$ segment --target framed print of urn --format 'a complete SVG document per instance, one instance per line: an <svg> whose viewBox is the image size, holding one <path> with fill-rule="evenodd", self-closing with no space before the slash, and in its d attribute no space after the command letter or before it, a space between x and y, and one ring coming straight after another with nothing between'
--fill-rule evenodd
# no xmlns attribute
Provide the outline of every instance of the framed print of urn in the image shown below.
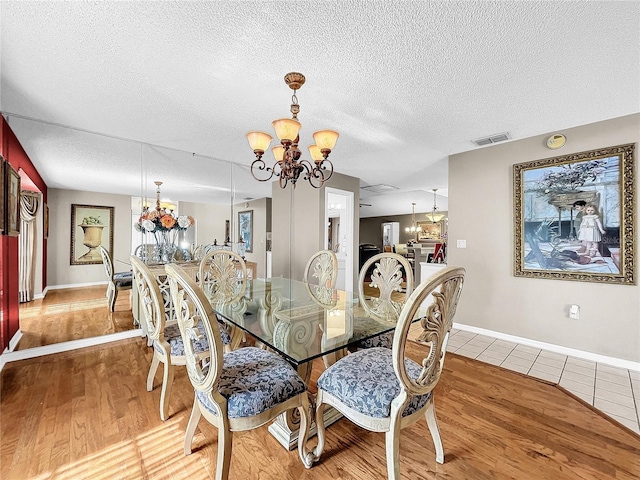
<svg viewBox="0 0 640 480"><path fill-rule="evenodd" d="M101 244L113 258L113 235L114 207L104 206L96 206L71 204L71 246L70 265L102 264L102 259L98 248Z"/></svg>

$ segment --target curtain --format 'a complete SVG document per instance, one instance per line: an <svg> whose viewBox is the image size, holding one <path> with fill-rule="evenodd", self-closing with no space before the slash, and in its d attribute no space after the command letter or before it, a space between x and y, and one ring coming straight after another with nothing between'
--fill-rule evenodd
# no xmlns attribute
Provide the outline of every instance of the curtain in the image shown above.
<svg viewBox="0 0 640 480"><path fill-rule="evenodd" d="M32 301L34 292L36 248L36 224L35 219L39 208L41 195L37 193L22 191L20 196L21 208L21 228L19 238L19 299L20 303Z"/></svg>

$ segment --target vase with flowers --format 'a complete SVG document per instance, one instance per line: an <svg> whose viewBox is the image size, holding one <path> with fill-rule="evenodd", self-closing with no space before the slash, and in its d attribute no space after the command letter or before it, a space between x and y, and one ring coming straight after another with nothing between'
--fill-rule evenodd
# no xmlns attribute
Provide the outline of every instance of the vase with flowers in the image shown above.
<svg viewBox="0 0 640 480"><path fill-rule="evenodd" d="M179 231L184 231L195 223L194 218L188 215L184 215L176 216L171 208L162 207L160 201L160 186L163 182L154 182L157 186L157 196L156 207L152 209L145 207L138 221L135 225L136 230L145 233L150 233L154 234L155 246L152 259L155 263L170 263L174 258L177 247L176 243Z"/></svg>

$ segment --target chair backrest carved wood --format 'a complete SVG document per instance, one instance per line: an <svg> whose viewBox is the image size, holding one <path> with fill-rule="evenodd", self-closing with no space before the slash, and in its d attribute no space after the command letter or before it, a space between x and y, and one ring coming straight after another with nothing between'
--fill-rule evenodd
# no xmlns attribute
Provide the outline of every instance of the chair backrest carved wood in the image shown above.
<svg viewBox="0 0 640 480"><path fill-rule="evenodd" d="M246 265L241 256L229 250L214 250L204 255L200 263L198 280L198 284L202 289L212 305L227 305L238 301L245 294L247 279L247 270Z"/></svg>
<svg viewBox="0 0 640 480"><path fill-rule="evenodd" d="M135 255L131 255L130 259L133 270L133 276L134 288L137 288L139 301L145 322L147 336L151 342L164 339L165 316L164 301L158 283L155 276L141 259Z"/></svg>
<svg viewBox="0 0 640 480"><path fill-rule="evenodd" d="M432 391L440 378L445 358L446 348L460 296L463 288L465 273L465 269L461 267L448 267L421 283L408 298L397 322L392 350L394 370L401 383L401 388L411 395L423 395ZM407 339L412 322L422 313L423 304L428 304L425 314L420 318L422 332L416 341L429 347L427 354L421 362L422 372L415 381L407 372L404 360Z"/></svg>
<svg viewBox="0 0 640 480"><path fill-rule="evenodd" d="M396 253L384 252L373 256L364 263L360 271L358 286L361 306L370 314L383 319L396 319L413 290L414 277L411 265L405 257ZM380 293L378 297L367 297L364 292L364 287L368 271L373 264L374 266L368 285L378 289ZM404 282L405 301L397 301L392 298L393 292L403 292L403 286Z"/></svg>

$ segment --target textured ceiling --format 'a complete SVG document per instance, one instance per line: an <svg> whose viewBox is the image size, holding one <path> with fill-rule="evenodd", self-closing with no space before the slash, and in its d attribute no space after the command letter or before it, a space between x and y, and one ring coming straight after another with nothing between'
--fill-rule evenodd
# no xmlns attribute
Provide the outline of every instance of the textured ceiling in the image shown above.
<svg viewBox="0 0 640 480"><path fill-rule="evenodd" d="M338 130L341 135L331 158L337 172L361 178L361 186L383 183L399 187L393 195L377 197L362 191L361 216L410 212L411 202L417 202L416 211L428 211L433 203L432 188L439 188L439 207L446 208L448 155L476 148L471 140L507 131L514 140L640 112L640 2L486 2L366 1L66 2L0 2L1 29L1 77L0 108L49 187L107 191L136 195L159 179L164 180L163 193L176 200L215 201L220 194L229 196L231 169L238 199L268 195L271 186L251 180L246 168L254 158L243 135L249 130L271 130L271 120L288 116L291 91L283 82L284 73L300 70L308 81L299 91L302 146L311 143L311 133L324 127Z"/></svg>

